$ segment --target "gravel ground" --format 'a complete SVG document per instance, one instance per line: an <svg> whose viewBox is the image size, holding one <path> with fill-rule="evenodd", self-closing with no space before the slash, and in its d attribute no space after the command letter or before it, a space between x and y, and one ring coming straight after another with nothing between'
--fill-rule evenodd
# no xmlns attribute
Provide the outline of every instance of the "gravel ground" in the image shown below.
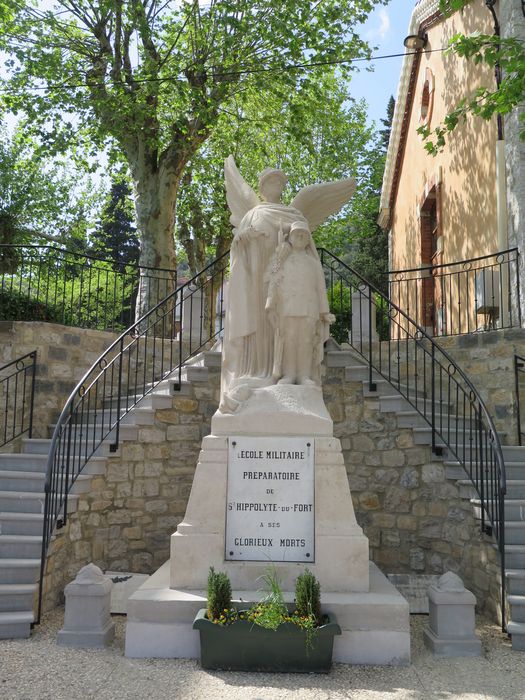
<svg viewBox="0 0 525 700"><path fill-rule="evenodd" d="M409 667L395 668L372 666L351 666L336 664L329 675L265 674L207 672L200 669L197 662L185 660L146 660L128 659L123 656L125 623L124 616L115 616L116 638L112 646L104 650L78 650L56 646L56 633L62 627L63 609L57 609L43 618L43 624L34 630L29 640L0 641L0 700L81 700L95 697L101 700L117 699L164 700L212 700L225 698L233 700L355 700L525 700L525 653L513 652L509 641L493 623L478 618L478 632L483 641L484 656L479 658L437 659L423 645L423 630L429 619L425 616L412 616L412 662Z"/></svg>

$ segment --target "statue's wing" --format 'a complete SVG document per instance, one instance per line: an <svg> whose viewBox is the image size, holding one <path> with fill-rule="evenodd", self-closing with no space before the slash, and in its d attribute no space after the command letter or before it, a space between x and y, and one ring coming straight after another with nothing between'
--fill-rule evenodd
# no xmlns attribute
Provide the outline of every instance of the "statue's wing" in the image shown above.
<svg viewBox="0 0 525 700"><path fill-rule="evenodd" d="M324 221L331 215L337 213L350 199L355 191L356 185L355 179L351 178L342 180L317 184L305 187L298 192L291 204L291 206L302 212L308 221L312 232Z"/></svg>
<svg viewBox="0 0 525 700"><path fill-rule="evenodd" d="M225 165L224 170L225 174L226 196L227 202L231 212L230 222L234 227L238 227L242 219L247 212L255 206L260 203L260 199L250 185L244 180L237 167L233 155L230 155L225 161Z"/></svg>

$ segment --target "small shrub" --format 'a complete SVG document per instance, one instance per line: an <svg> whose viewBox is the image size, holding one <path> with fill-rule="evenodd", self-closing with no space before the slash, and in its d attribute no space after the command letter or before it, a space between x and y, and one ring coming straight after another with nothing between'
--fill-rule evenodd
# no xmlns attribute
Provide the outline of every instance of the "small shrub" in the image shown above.
<svg viewBox="0 0 525 700"><path fill-rule="evenodd" d="M307 569L304 573L298 576L296 581L295 594L296 609L300 617L306 617L313 616L318 625L322 624L320 592L320 585L315 576Z"/></svg>
<svg viewBox="0 0 525 700"><path fill-rule="evenodd" d="M230 580L226 573L222 572L215 572L214 568L210 566L207 585L207 592L208 604L207 609L208 615L208 619L212 620L219 620L226 613L230 611L232 590Z"/></svg>

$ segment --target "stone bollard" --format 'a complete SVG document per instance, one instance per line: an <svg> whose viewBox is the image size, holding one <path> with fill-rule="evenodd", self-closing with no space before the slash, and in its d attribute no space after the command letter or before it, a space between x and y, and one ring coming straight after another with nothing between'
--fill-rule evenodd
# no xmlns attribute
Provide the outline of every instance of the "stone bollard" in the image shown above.
<svg viewBox="0 0 525 700"><path fill-rule="evenodd" d="M446 657L467 656L476 656L481 655L481 642L475 635L475 596L465 588L461 579L455 574L449 571L441 576L437 583L428 588L429 606L429 626L424 632L425 645L437 655Z"/></svg>
<svg viewBox="0 0 525 700"><path fill-rule="evenodd" d="M111 581L105 578L100 568L91 563L81 569L74 580L66 586L65 591L66 600L64 626L58 633L57 641L59 645L78 647L103 647L108 645L114 638L115 627L110 615L110 596L113 585Z"/></svg>

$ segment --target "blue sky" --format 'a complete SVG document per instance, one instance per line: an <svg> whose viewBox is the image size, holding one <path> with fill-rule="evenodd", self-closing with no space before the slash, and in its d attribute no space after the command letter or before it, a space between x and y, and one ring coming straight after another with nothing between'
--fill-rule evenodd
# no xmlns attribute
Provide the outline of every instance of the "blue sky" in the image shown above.
<svg viewBox="0 0 525 700"><path fill-rule="evenodd" d="M404 53L403 39L406 37L410 19L416 0L391 0L388 5L377 7L363 26L361 36L368 41L370 45L377 48L373 51L373 55ZM350 89L351 96L358 99L364 98L369 106L369 118L380 125L379 120L385 117L387 103L390 95L396 97L399 77L401 69L402 58L379 60L373 63L374 71L370 72L363 69L352 77Z"/></svg>

